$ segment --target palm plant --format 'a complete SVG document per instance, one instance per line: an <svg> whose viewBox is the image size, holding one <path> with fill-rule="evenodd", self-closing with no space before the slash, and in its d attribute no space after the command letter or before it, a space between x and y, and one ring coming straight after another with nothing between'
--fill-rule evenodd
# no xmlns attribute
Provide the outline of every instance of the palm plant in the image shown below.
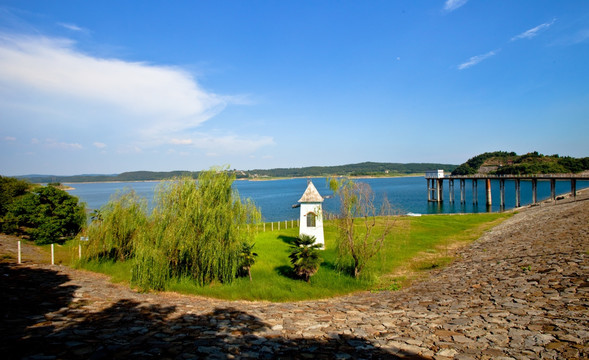
<svg viewBox="0 0 589 360"><path fill-rule="evenodd" d="M318 271L320 265L323 260L319 255L318 251L321 247L321 244L315 244L316 237L302 234L298 237L291 248L291 252L289 256L291 263L292 264L296 275L303 278L306 282L310 282L310 277Z"/></svg>
<svg viewBox="0 0 589 360"><path fill-rule="evenodd" d="M240 271L244 273L247 272L250 282L252 281L251 270L251 266L253 266L256 260L258 254L252 251L255 243L251 244L251 245L246 242L243 242L241 251L239 255L240 259Z"/></svg>

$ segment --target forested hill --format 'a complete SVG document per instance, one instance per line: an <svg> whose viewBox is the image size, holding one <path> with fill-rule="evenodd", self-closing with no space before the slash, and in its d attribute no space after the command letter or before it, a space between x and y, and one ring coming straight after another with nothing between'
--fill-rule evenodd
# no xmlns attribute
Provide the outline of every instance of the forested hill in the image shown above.
<svg viewBox="0 0 589 360"><path fill-rule="evenodd" d="M446 171L453 171L458 165L429 163L388 163L364 162L362 163L334 166L318 166L298 168L281 168L265 170L260 169L250 170L245 173L251 177L305 177L309 176L313 177L328 176L390 176L414 174L419 174L423 173L427 170L438 169L442 169Z"/></svg>
<svg viewBox="0 0 589 360"><path fill-rule="evenodd" d="M546 155L540 154L536 151L522 155L518 155L514 152L497 151L495 152L489 152L478 155L468 160L456 168L451 175L468 175L484 173L500 175L517 175L540 174L577 173L589 170L589 157L581 158L575 158L567 156L551 155Z"/></svg>
<svg viewBox="0 0 589 360"><path fill-rule="evenodd" d="M232 170L238 179L256 179L302 177L343 176L391 176L421 174L427 170L442 169L451 173L458 165L430 163L387 163L365 162L363 163L334 166L318 166L295 168L262 169L248 170ZM135 171L111 175L81 175L69 176L35 175L20 176L17 178L26 179L34 183L106 182L111 181L140 181L163 180L181 176L188 176L197 177L198 172L186 171L157 172L145 171Z"/></svg>

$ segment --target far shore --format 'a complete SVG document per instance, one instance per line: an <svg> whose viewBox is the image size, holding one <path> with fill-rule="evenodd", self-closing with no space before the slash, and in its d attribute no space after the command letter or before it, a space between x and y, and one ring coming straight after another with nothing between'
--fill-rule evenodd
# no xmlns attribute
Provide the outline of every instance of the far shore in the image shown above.
<svg viewBox="0 0 589 360"><path fill-rule="evenodd" d="M367 179L390 178L401 178L422 177L426 174L421 173L421 174L394 175L372 176L347 176L343 175L325 176L314 176L292 177L273 177L251 178L239 178L235 181L271 181L280 180L303 179L312 178L310 179L324 178L328 178L332 177L336 178L345 177L353 179ZM163 179L161 180L134 180L106 181L100 181L78 182L63 182L62 184L69 186L77 184L87 184L110 183L128 183L151 182L159 182L173 180L171 179ZM74 188L70 188L69 190Z"/></svg>

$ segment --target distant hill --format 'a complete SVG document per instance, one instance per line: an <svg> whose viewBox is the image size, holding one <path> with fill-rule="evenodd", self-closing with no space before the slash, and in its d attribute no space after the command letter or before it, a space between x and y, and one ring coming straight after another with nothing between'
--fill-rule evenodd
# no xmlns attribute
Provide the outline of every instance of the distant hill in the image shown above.
<svg viewBox="0 0 589 360"><path fill-rule="evenodd" d="M126 172L119 174L103 175L97 174L87 175L60 176L48 175L32 175L18 176L17 178L28 180L33 183L68 183L91 182L111 182L134 181L142 181L163 180L181 176L192 176L196 177L197 172L181 171L162 172L140 171L136 171L132 172Z"/></svg>
<svg viewBox="0 0 589 360"><path fill-rule="evenodd" d="M518 155L514 152L497 151L495 152L489 152L478 155L468 160L452 171L452 175L492 174L501 175L553 174L564 173L577 173L589 170L589 157L581 158L575 158L567 156L562 157L557 154L553 155L546 155L540 154L536 151L522 155Z"/></svg>
<svg viewBox="0 0 589 360"><path fill-rule="evenodd" d="M365 162L361 163L335 166L318 166L298 168L281 168L265 170L257 169L244 172L251 178L262 177L311 177L334 176L393 176L415 174L419 174L423 173L427 170L438 169L442 169L446 171L453 171L457 166L450 164L424 163L388 163Z"/></svg>
<svg viewBox="0 0 589 360"><path fill-rule="evenodd" d="M416 174L423 174L426 170L441 169L447 172L453 171L458 165L430 163L387 163L366 162L362 163L334 166L318 166L295 168L262 169L248 170L233 170L238 179L254 179L277 178L306 177L341 176L396 176ZM124 181L142 181L163 180L181 176L191 176L196 178L199 172L185 171L157 172L145 171L135 171L111 175L81 175L69 176L35 175L20 176L17 178L26 179L34 183L62 183Z"/></svg>

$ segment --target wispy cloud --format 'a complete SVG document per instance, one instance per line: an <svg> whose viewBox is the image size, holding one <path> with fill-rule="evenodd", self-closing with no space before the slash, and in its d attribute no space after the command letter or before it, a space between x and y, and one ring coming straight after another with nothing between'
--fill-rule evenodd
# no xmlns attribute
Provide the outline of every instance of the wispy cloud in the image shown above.
<svg viewBox="0 0 589 360"><path fill-rule="evenodd" d="M48 149L74 150L79 150L84 149L82 145L78 143L69 143L56 140L58 139L48 138L44 140L40 140L34 137L31 142L32 144L41 146Z"/></svg>
<svg viewBox="0 0 589 360"><path fill-rule="evenodd" d="M74 42L68 39L15 35L0 33L0 82L5 93L10 94L11 100L4 99L5 104L22 109L44 108L38 112L51 119L36 119L41 124L62 123L72 121L86 125L89 132L116 128L119 136L124 136L130 141L149 143L161 143L161 139L193 129L218 113L232 100L232 96L221 96L204 90L189 73L179 68L95 57L76 50ZM244 102L241 97L237 102Z"/></svg>
<svg viewBox="0 0 589 360"><path fill-rule="evenodd" d="M253 152L262 147L266 146L275 145L274 139L268 136L256 137L244 137L231 134L218 136L206 134L201 134L194 139L193 140L192 145L197 148L210 151L208 153L223 154L240 154Z"/></svg>
<svg viewBox="0 0 589 360"><path fill-rule="evenodd" d="M33 35L14 34L0 31L0 124L4 133L17 136L30 135L32 148L42 149L46 152L82 151L88 154L98 152L115 156L137 159L143 154L164 154L171 149L182 147L171 154L190 154L197 157L213 152L223 155L246 155L266 146L274 145L273 137L243 133L235 134L230 130L220 128L208 133L200 127L221 112L230 104L252 105L251 96L218 94L204 89L190 72L179 67L127 61L121 59L99 57L79 50L76 43L70 39ZM0 139L7 143L10 139L6 137ZM72 30L82 29L72 25Z"/></svg>
<svg viewBox="0 0 589 360"><path fill-rule="evenodd" d="M3 140L8 142L12 142L16 141L16 137L9 136L5 136L4 138L3 136Z"/></svg>
<svg viewBox="0 0 589 360"><path fill-rule="evenodd" d="M196 126L209 119L226 106L227 97L221 97L203 90L189 73L177 68L111 59L98 58L76 51L71 40L40 37L11 36L0 34L0 80L15 91L21 92L28 88L38 91L36 102L40 102L39 98L56 97L70 101L72 111L76 110L76 105L92 103L110 115L117 114L116 119L102 119L121 128L126 124L119 122L123 116L129 124L128 129L136 128L139 136L143 138L185 130Z"/></svg>
<svg viewBox="0 0 589 360"><path fill-rule="evenodd" d="M84 33L88 32L87 29L85 29L74 24L60 22L58 25L69 30L76 32L84 32Z"/></svg>
<svg viewBox="0 0 589 360"><path fill-rule="evenodd" d="M180 139L174 138L170 140L170 144L179 145L188 145L193 143L192 139Z"/></svg>
<svg viewBox="0 0 589 360"><path fill-rule="evenodd" d="M536 36L541 32L549 28L556 20L557 19L554 19L550 22L544 23L523 32L511 38L511 41L515 41L521 39L530 39Z"/></svg>
<svg viewBox="0 0 589 360"><path fill-rule="evenodd" d="M446 0L445 4L444 5L444 10L448 12L454 11L455 10L461 7L467 3L469 1L467 0Z"/></svg>
<svg viewBox="0 0 589 360"><path fill-rule="evenodd" d="M568 46L577 44L582 43L589 40L589 29L581 29L573 34L562 37L556 40L549 45L553 46L555 45L562 46Z"/></svg>
<svg viewBox="0 0 589 360"><path fill-rule="evenodd" d="M494 50L485 54L474 56L470 58L465 62L459 65L458 68L460 70L466 69L478 64L479 63L495 55L496 55L499 50Z"/></svg>

